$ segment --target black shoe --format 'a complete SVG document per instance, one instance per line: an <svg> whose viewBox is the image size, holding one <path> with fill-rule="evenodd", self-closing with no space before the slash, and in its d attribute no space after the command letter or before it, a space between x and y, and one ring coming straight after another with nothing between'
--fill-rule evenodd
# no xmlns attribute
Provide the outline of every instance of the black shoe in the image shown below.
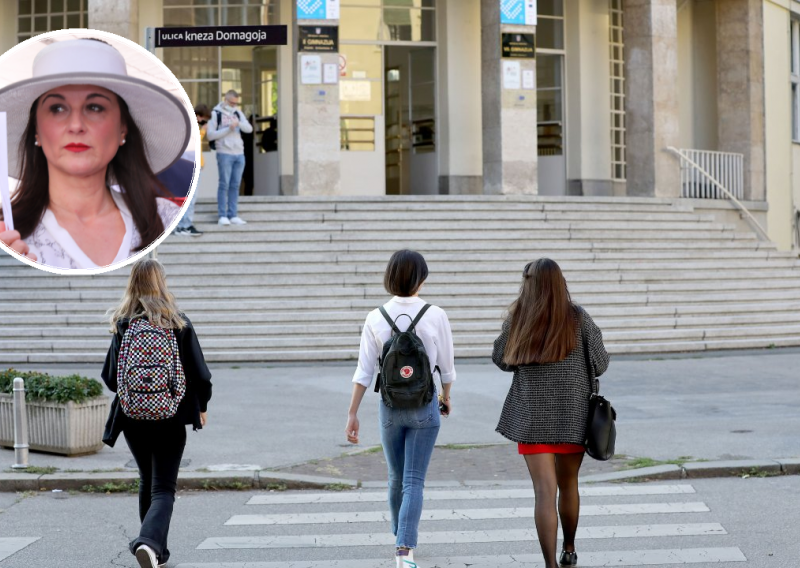
<svg viewBox="0 0 800 568"><path fill-rule="evenodd" d="M559 562L559 566L577 566L578 557L576 552L569 552L562 550Z"/></svg>
<svg viewBox="0 0 800 568"><path fill-rule="evenodd" d="M203 232L202 232L198 230L192 225L191 224L188 228L184 229L185 233L193 237L198 237L203 235Z"/></svg>

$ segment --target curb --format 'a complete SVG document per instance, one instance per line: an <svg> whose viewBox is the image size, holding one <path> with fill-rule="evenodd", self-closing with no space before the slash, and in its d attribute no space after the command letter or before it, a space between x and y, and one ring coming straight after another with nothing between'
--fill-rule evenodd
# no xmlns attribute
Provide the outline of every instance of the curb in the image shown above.
<svg viewBox="0 0 800 568"><path fill-rule="evenodd" d="M223 472L180 471L178 481L178 490L206 490L210 491L259 489L264 490L341 490L362 488L371 489L385 489L386 481L364 481L285 473L263 470ZM708 462L689 462L680 466L668 464L630 470L584 476L578 479L585 483L595 483L629 481L670 480L733 477L761 477L787 475L800 475L800 458L769 460L739 460ZM108 486L115 486L115 491L124 491L138 480L138 472L88 472L41 474L20 473L0 473L0 492L71 490L84 490L88 487L95 488L101 492ZM507 486L528 485L530 480L504 480L460 481L429 481L425 486L436 487L486 486Z"/></svg>
<svg viewBox="0 0 800 568"><path fill-rule="evenodd" d="M794 458L787 459L761 460L739 460L696 462L689 462L679 465L668 464L623 471L579 477L580 481L591 483L623 481L671 480L731 477L762 477L784 475L800 475L800 459Z"/></svg>
<svg viewBox="0 0 800 568"><path fill-rule="evenodd" d="M270 490L307 489L326 490L355 489L360 487L360 481L316 476L279 473L262 470L248 471L216 472L188 471L180 471L178 479L178 490L236 490L257 489ZM103 472L97 473L79 472L73 473L35 474L23 473L0 473L0 492L71 490L84 490L88 487L95 488L101 492L105 488L114 485L112 492L125 492L128 488L133 489L133 484L139 480L138 472Z"/></svg>

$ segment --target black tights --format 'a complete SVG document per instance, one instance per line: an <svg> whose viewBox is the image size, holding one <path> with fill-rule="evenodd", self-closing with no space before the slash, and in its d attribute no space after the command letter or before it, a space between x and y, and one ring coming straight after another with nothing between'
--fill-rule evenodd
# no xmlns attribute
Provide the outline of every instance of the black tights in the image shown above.
<svg viewBox="0 0 800 568"><path fill-rule="evenodd" d="M569 552L575 551L574 542L578 524L580 500L578 490L578 473L583 459L584 453L572 454L533 454L524 456L534 486L535 498L535 523L540 544L545 562L545 568L558 568L557 543L558 517L560 516L563 534L563 549ZM558 509L556 509L556 495L558 489Z"/></svg>

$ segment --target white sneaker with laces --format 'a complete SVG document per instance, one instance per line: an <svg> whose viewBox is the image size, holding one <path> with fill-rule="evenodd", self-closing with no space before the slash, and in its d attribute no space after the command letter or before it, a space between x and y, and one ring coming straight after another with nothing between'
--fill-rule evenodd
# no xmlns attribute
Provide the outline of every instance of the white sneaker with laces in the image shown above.
<svg viewBox="0 0 800 568"><path fill-rule="evenodd" d="M243 225L247 224L247 222L239 217L237 216L230 219L230 224L235 225Z"/></svg>
<svg viewBox="0 0 800 568"><path fill-rule="evenodd" d="M220 217L217 224L225 226L231 225L231 221L226 217Z"/></svg>
<svg viewBox="0 0 800 568"><path fill-rule="evenodd" d="M135 552L135 557L139 564L140 568L158 568L159 565L154 550L145 544L138 546Z"/></svg>

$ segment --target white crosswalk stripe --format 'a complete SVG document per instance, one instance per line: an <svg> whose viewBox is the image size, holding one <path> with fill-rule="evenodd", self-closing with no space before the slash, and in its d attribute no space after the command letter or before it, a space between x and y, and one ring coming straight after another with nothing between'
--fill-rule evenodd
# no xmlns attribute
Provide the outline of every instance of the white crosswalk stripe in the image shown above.
<svg viewBox="0 0 800 568"><path fill-rule="evenodd" d="M323 503L339 503L382 502L386 501L386 493L373 491L367 492L348 492L308 493L257 495L248 500L248 505L306 504ZM695 494L695 489L690 485L622 485L618 486L581 487L579 491L582 497L607 496L633 496L656 495ZM446 490L425 490L425 502L444 500L532 499L531 488L524 489Z"/></svg>
<svg viewBox="0 0 800 568"><path fill-rule="evenodd" d="M0 537L0 561L5 559L16 553L37 541L40 540L40 537Z"/></svg>
<svg viewBox="0 0 800 568"><path fill-rule="evenodd" d="M337 493L271 493L253 496L234 514L218 530L198 545L198 551L208 551L208 561L179 564L177 568L370 568L393 566L391 556L395 540L389 530L389 516L385 491L363 490ZM747 557L733 544L725 528L709 516L713 513L691 484L623 484L581 487L581 496L591 500L581 506L581 517L600 517L595 521L580 524L577 539L580 566L662 566L686 564L747 563ZM422 568L499 568L543 565L541 555L530 553L537 536L533 521L533 491L527 488L479 487L435 489L426 490L417 558ZM510 499L527 507L507 507ZM481 553L469 557L470 545ZM262 549L261 558L253 553Z"/></svg>

